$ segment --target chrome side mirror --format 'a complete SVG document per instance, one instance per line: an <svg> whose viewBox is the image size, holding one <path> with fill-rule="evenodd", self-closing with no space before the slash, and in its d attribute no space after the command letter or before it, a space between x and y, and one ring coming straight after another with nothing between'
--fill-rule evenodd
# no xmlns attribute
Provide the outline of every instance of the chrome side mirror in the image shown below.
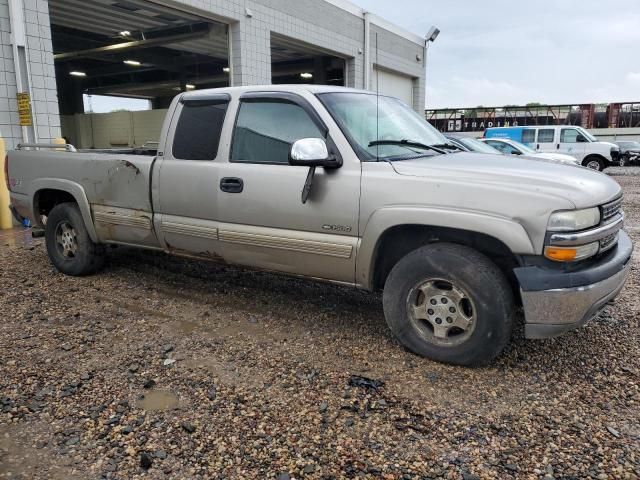
<svg viewBox="0 0 640 480"><path fill-rule="evenodd" d="M289 164L295 166L304 166L309 168L305 183L302 190L301 197L302 204L305 204L310 196L316 168L321 167L332 169L338 168L342 166L342 161L340 157L335 155L330 155L326 144L324 140L320 138L304 138L294 142L291 147L289 154Z"/></svg>
<svg viewBox="0 0 640 480"><path fill-rule="evenodd" d="M297 166L316 167L336 168L340 166L335 158L329 155L328 149L324 140L320 138L304 138L294 142L291 147L289 155L289 164Z"/></svg>

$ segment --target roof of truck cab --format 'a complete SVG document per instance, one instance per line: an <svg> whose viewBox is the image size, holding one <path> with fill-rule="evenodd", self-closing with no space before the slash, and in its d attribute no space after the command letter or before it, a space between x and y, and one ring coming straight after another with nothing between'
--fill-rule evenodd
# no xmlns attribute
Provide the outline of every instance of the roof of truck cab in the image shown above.
<svg viewBox="0 0 640 480"><path fill-rule="evenodd" d="M344 93L348 92L357 93L374 94L375 92L366 90L335 86L323 85L297 84L283 84L279 85L261 85L245 86L205 89L183 93L181 98L195 99L201 96L206 96L214 94L218 94L229 93L227 94L250 92L285 92L296 93L309 92L314 94L319 93L336 93L340 92Z"/></svg>

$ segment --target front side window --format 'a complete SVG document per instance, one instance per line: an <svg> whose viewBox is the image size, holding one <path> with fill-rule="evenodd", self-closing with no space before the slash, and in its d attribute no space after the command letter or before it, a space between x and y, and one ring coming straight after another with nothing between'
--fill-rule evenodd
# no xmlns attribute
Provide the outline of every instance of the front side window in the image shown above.
<svg viewBox="0 0 640 480"><path fill-rule="evenodd" d="M227 110L228 100L222 101L198 101L188 102L183 105L175 131L172 149L173 158L187 160L212 160L216 158L222 128Z"/></svg>
<svg viewBox="0 0 640 480"><path fill-rule="evenodd" d="M540 129L538 132L538 138L537 142L540 143L552 143L554 142L555 130L553 129Z"/></svg>
<svg viewBox="0 0 640 480"><path fill-rule="evenodd" d="M570 128L565 128L561 130L561 136L560 143L577 143L577 139L580 134L576 129Z"/></svg>
<svg viewBox="0 0 640 480"><path fill-rule="evenodd" d="M237 162L279 164L288 164L289 153L292 144L297 140L304 138L319 138L324 139L324 134L302 107L286 100L274 99L260 99L241 102L233 138L231 153L231 161Z"/></svg>
<svg viewBox="0 0 640 480"><path fill-rule="evenodd" d="M419 147L406 145L372 144L372 142L388 141L392 143L404 140L425 145L442 145L447 143L446 138L413 110L395 98L364 93L326 93L317 95L342 130L359 157L363 161L399 159L403 157L409 158L418 155L430 155L435 152Z"/></svg>
<svg viewBox="0 0 640 480"><path fill-rule="evenodd" d="M589 142L596 142L599 140L589 132L583 128L581 127L577 127L576 130L585 137L588 141Z"/></svg>

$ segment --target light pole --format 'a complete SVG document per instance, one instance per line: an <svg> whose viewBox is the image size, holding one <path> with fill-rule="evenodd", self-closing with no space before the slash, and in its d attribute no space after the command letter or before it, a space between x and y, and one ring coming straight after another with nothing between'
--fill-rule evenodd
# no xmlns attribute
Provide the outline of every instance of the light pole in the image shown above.
<svg viewBox="0 0 640 480"><path fill-rule="evenodd" d="M440 33L440 31L436 26L432 26L427 33L425 38L424 51L425 77L425 104L426 102L426 76L427 60L428 52L430 44L434 42Z"/></svg>

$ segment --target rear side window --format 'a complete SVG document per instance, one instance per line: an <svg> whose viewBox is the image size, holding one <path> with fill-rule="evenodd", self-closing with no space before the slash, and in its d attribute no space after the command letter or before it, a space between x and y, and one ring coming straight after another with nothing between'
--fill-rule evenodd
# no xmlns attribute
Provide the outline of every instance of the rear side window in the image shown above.
<svg viewBox="0 0 640 480"><path fill-rule="evenodd" d="M535 143L535 133L536 133L534 129L524 129L522 132L522 143L528 144L529 143Z"/></svg>
<svg viewBox="0 0 640 480"><path fill-rule="evenodd" d="M555 130L553 129L540 129L538 132L538 138L537 142L540 143L552 143L554 142L554 138Z"/></svg>
<svg viewBox="0 0 640 480"><path fill-rule="evenodd" d="M189 102L184 104L175 131L172 152L174 158L186 160L212 160L216 157L225 116L229 101L215 101Z"/></svg>
<svg viewBox="0 0 640 480"><path fill-rule="evenodd" d="M304 138L324 138L323 133L313 120L301 106L285 101L269 99L261 99L256 101L242 101L238 115L233 140L231 155L231 161L238 162L278 164L288 164L288 158L291 145L297 140Z"/></svg>

